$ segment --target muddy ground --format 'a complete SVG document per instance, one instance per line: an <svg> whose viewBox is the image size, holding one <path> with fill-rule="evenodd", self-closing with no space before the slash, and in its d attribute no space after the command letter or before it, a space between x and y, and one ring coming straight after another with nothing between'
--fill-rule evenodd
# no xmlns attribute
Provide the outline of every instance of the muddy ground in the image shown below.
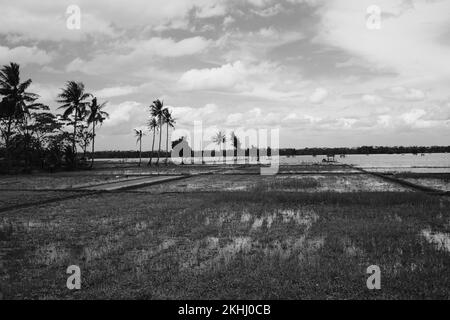
<svg viewBox="0 0 450 320"><path fill-rule="evenodd" d="M63 174L16 177L1 177L0 206L0 285L2 298L21 299L143 298L155 299L197 298L202 299L377 299L450 298L449 200L445 197L427 195L369 175L359 174L346 167L308 166L283 167L279 176L260 176L256 167L185 167L178 171L173 167L159 169L159 174L194 174L180 180L124 191L104 192L96 194L70 191L77 185L134 178L129 171L112 176L110 167L98 170L93 174L72 173L66 181ZM66 270L69 265L79 265L82 273L82 290L68 291ZM381 270L381 290L368 290L366 268L377 264ZM154 174L154 168L126 168L135 173ZM56 201L33 205L53 197ZM14 185L18 188L7 192L6 187ZM50 185L60 191L45 191ZM66 195L76 198L58 200ZM25 203L31 206L13 209Z"/></svg>

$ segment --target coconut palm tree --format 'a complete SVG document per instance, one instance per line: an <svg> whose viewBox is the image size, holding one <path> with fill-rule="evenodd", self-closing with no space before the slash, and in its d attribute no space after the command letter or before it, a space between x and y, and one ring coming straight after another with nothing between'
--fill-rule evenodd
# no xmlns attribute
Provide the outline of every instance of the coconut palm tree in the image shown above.
<svg viewBox="0 0 450 320"><path fill-rule="evenodd" d="M158 126L160 131L159 134L158 158L156 164L159 165L161 147L162 129L162 125L164 118L164 104L162 100L156 99L150 107L152 117L154 117L158 122Z"/></svg>
<svg viewBox="0 0 450 320"><path fill-rule="evenodd" d="M89 109L87 117L87 120L88 124L92 124L92 146L91 163L91 167L92 169L94 163L95 141L95 137L96 135L95 130L97 123L102 124L105 119L109 117L108 113L102 110L105 106L106 106L107 102L103 102L103 103L99 105L95 96L92 100L91 104L89 105Z"/></svg>
<svg viewBox="0 0 450 320"><path fill-rule="evenodd" d="M134 129L136 138L137 138L136 143L139 143L139 166L141 166L141 162L142 156L141 158L142 152L142 139L143 135L144 135L142 130L140 130Z"/></svg>
<svg viewBox="0 0 450 320"><path fill-rule="evenodd" d="M154 150L155 138L156 133L158 130L158 123L157 121L153 116L150 120L148 125L150 132L153 132L152 147L152 149L150 154L150 158L148 164L149 165L153 164L152 163L153 154Z"/></svg>
<svg viewBox="0 0 450 320"><path fill-rule="evenodd" d="M225 157L223 157L223 153L222 146L225 144L226 140L226 134L221 131L219 131L212 137L212 141L219 146L220 151L222 155L224 163L225 163Z"/></svg>
<svg viewBox="0 0 450 320"><path fill-rule="evenodd" d="M30 110L35 109L49 109L45 106L35 102L40 96L26 91L32 83L32 79L29 79L24 82L20 83L20 66L15 63L10 63L10 65L3 66L0 71L0 95L4 96L0 106L0 117L6 120L6 128L4 132L6 152L6 156L8 160L8 169L10 164L9 153L10 145L10 138L12 134L13 126L14 122L21 122L25 130L26 142L29 138L27 121L30 116ZM28 149L28 144L26 144L26 148Z"/></svg>
<svg viewBox="0 0 450 320"><path fill-rule="evenodd" d="M172 114L167 108L163 110L164 121L166 124L166 160L165 162L167 166L168 164L168 158L169 152L168 148L169 134L169 127L170 127L174 128L174 124L176 123L175 119L172 116Z"/></svg>
<svg viewBox="0 0 450 320"><path fill-rule="evenodd" d="M58 96L57 102L62 104L58 109L65 109L63 115L63 119L68 119L73 113L73 126L74 128L73 133L72 144L73 154L75 158L73 163L76 164L76 135L77 123L83 119L88 103L86 100L91 97L91 94L85 92L85 88L83 83L79 82L71 81L66 82L66 87L61 89L62 91Z"/></svg>

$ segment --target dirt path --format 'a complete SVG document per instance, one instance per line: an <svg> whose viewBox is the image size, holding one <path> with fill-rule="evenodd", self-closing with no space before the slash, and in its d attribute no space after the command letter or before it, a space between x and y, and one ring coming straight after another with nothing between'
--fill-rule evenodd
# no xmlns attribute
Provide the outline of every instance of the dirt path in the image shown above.
<svg viewBox="0 0 450 320"><path fill-rule="evenodd" d="M158 183L162 183L171 181L178 180L190 177L186 175L182 176L161 176L145 177L137 179L125 180L127 181L109 182L103 183L80 188L82 190L88 190L109 191L124 190L141 187L152 185Z"/></svg>
<svg viewBox="0 0 450 320"><path fill-rule="evenodd" d="M44 205L57 202L79 198L90 196L105 192L121 190L128 190L161 183L188 178L191 176L185 175L184 176L154 177L147 177L139 179L134 179L127 181L112 182L99 184L81 188L75 190L71 189L70 191L78 191L77 194L73 194L66 196L61 196L43 200L13 205L0 208L0 213L8 211Z"/></svg>

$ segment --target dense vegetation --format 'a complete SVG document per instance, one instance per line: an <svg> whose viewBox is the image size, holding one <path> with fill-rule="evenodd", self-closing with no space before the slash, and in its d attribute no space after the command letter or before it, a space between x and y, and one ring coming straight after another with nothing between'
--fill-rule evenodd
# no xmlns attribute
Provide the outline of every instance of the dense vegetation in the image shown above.
<svg viewBox="0 0 450 320"><path fill-rule="evenodd" d="M106 103L99 104L96 97L86 91L82 82L68 81L56 99L62 114L55 114L50 111L50 107L39 102L39 95L28 91L33 80L21 81L20 68L17 63L11 63L0 68L0 171L12 173L19 172L29 172L35 168L45 169L51 171L59 169L72 169L78 167L90 167L86 160L87 148L92 145L91 153L94 154L95 130L109 115L102 110ZM77 146L81 148L82 153L78 153ZM90 166L94 165L92 159Z"/></svg>
<svg viewBox="0 0 450 320"><path fill-rule="evenodd" d="M31 78L21 83L20 66L14 62L4 66L0 70L0 172L13 173L30 172L34 169L54 170L85 169L93 167L95 156L107 157L106 153L95 153L95 146L96 128L104 122L109 116L104 110L107 102L99 103L96 97L86 91L83 82L68 81L57 97L58 108L63 114L52 113L50 107L39 102L39 95L28 91L32 82ZM168 164L169 148L168 133L170 127L174 127L175 122L169 110L165 108L162 101L156 99L150 107L150 118L148 126L153 135L152 152L143 154L151 158L148 165L153 165L152 158L157 157L156 165L159 164L161 156L165 157L165 163ZM142 139L144 134L142 130L135 130L140 151L132 153L133 157L142 157ZM166 151L162 152L162 131L166 129ZM157 132L159 137L158 149L156 153L155 144Z"/></svg>
<svg viewBox="0 0 450 320"><path fill-rule="evenodd" d="M293 149L295 148L280 149L280 155L318 155L337 154L335 155L344 154L404 154L409 153L413 154L430 153L443 153L450 152L450 146L388 146L360 146L362 147L346 148L348 147L326 148L327 147L319 148L313 148Z"/></svg>

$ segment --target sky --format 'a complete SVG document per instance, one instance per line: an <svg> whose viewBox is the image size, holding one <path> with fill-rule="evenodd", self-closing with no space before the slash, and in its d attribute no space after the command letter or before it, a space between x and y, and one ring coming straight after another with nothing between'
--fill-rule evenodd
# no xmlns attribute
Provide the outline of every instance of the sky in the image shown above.
<svg viewBox="0 0 450 320"><path fill-rule="evenodd" d="M149 116L148 106L158 97L173 112L177 129L192 130L194 121L202 121L206 141L218 130L242 132L253 129L279 129L280 147L322 147L374 145L449 145L450 130L450 1L446 0L153 0L69 0L22 0L10 1L0 0L0 65L13 61L21 65L22 80L33 79L30 91L40 94L40 101L57 110L56 97L67 80L82 81L88 91L107 103L106 110L111 116L97 132L97 150L134 150L136 146L133 128L145 129ZM143 140L146 150L151 147L151 135L147 134ZM77 20L72 5L80 9L79 29L76 24Z"/></svg>

